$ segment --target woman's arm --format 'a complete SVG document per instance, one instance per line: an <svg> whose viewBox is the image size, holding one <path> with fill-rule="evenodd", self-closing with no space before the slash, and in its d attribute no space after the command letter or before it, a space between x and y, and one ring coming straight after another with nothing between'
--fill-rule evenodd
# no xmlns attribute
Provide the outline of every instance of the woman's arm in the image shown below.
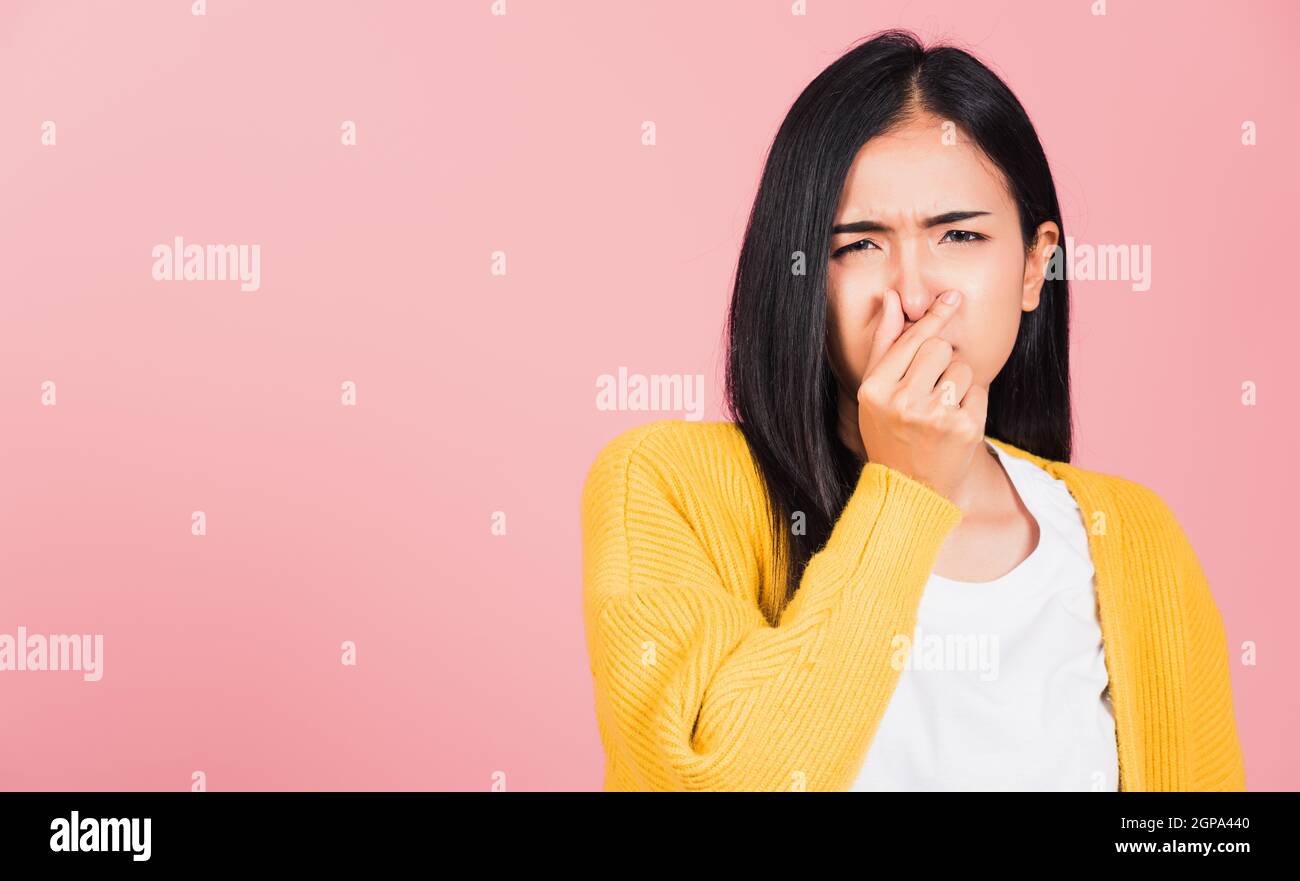
<svg viewBox="0 0 1300 881"><path fill-rule="evenodd" d="M601 452L591 470L583 491L584 610L601 737L618 781L606 780L607 787L647 790L828 790L848 785L885 710L901 669L892 664L894 635L912 636L920 597L941 544L963 516L955 504L926 485L881 464L868 464L824 548L810 559L798 591L776 627L769 626L752 597L729 592L719 569L728 565L727 555L711 554L682 511L679 461L700 462L699 469L723 468L716 452L650 426L624 433ZM703 505L693 518L706 531L714 514ZM746 504L745 498L718 496L718 507Z"/></svg>

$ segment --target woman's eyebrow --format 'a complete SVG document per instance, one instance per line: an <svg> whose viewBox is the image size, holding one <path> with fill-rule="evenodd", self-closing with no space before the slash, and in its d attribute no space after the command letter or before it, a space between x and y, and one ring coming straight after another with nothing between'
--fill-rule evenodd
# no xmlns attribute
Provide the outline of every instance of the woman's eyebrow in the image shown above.
<svg viewBox="0 0 1300 881"><path fill-rule="evenodd" d="M963 210L949 212L927 218L922 224L926 228L949 224L981 216L990 215L989 211L977 211ZM889 226L875 221L865 220L842 224L834 225L831 231L832 235L844 233L880 232L893 232Z"/></svg>

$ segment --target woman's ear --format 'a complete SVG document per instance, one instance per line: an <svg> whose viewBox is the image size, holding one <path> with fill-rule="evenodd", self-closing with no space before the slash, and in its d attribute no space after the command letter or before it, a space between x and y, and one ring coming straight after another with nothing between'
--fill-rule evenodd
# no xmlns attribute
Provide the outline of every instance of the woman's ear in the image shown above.
<svg viewBox="0 0 1300 881"><path fill-rule="evenodd" d="M1054 221L1045 221L1037 228L1034 242L1027 256L1025 267L1024 283L1022 295L1022 311L1031 311L1035 310L1039 303L1042 286L1045 279L1048 266L1056 250L1060 237L1060 229Z"/></svg>

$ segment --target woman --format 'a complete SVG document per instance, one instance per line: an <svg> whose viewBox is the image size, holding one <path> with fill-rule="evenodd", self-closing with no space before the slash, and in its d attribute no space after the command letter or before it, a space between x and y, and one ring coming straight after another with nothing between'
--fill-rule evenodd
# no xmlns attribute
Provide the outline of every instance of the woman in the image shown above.
<svg viewBox="0 0 1300 881"><path fill-rule="evenodd" d="M608 790L1242 790L1246 781L1233 713L1224 627L1195 554L1172 512L1154 492L1135 482L1071 466L1067 282L1049 269L1064 228L1048 163L1026 112L1002 81L972 56L952 47L923 48L911 34L891 30L854 48L819 75L796 100L772 144L740 254L728 326L728 423L660 421L622 433L598 455L583 490L584 612Z"/></svg>

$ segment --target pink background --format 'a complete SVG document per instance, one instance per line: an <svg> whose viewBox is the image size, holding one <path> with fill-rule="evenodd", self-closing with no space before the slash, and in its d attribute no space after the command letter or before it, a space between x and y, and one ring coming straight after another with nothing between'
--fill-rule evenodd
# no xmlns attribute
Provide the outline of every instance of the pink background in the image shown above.
<svg viewBox="0 0 1300 881"><path fill-rule="evenodd" d="M618 371L706 375L707 419L720 418L720 335L736 253L767 145L797 92L848 46L883 26L903 26L971 48L1007 79L1033 117L1056 173L1068 233L1081 242L1151 244L1152 290L1115 282L1073 284L1077 463L1146 483L1169 501L1199 551L1235 647L1255 641L1259 666L1232 666L1250 789L1299 789L1295 544L1295 279L1275 268L1296 253L1298 14L1293 3L1112 3L1096 18L1087 3L810 2L807 17L791 16L788 0L709 2L508 2L508 16L492 17L489 2L209 2L205 18L171 2L6 4L0 14L0 254L0 633L103 633L105 678L93 684L70 672L0 673L0 789L189 789L192 770L205 771L210 789L488 789L499 770L512 790L599 789L602 768L580 612L579 488L597 448L623 428L673 414L597 410L595 377ZM178 234L195 243L260 243L262 290L242 293L234 282L154 283L150 248ZM342 381L357 382L358 407L340 406ZM358 666L339 663L342 640L358 643ZM58 406L40 406L42 381L57 382ZM1242 381L1258 383L1258 407L1240 404ZM658 146L640 145L642 120L657 123ZM342 121L357 122L358 146L340 145ZM1240 145L1242 121L1257 122L1258 146ZM192 510L207 512L208 535L190 535ZM508 276L489 274L495 250L508 253ZM57 146L40 145L42 121L57 123ZM492 536L490 515L504 510L509 534Z"/></svg>

